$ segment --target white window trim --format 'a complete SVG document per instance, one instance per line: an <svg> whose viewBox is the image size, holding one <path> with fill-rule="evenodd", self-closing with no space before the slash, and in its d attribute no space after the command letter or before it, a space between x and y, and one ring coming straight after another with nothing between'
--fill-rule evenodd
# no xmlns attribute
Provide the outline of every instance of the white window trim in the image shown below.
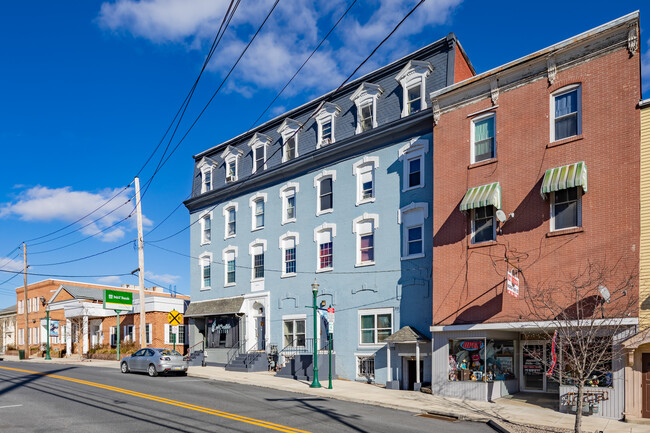
<svg viewBox="0 0 650 433"><path fill-rule="evenodd" d="M264 229L265 225L259 227L255 227L255 204L259 199L263 200L264 204L264 220L266 225L266 213L267 193L262 193L258 192L252 196L249 200L249 206L251 209L251 231L255 231Z"/></svg>
<svg viewBox="0 0 650 433"><path fill-rule="evenodd" d="M376 198L376 170L379 166L379 157L375 156L365 156L361 159L353 164L353 175L356 176L356 206L367 203L375 202ZM368 165L372 165L371 171L372 173L373 193L372 197L364 199L362 197L362 190L361 173L362 169Z"/></svg>
<svg viewBox="0 0 650 433"><path fill-rule="evenodd" d="M210 158L204 156L197 166L201 173L201 193L204 193L210 191L214 189L214 171L218 165ZM211 176L211 186L210 190L206 189L204 180L206 172L210 172Z"/></svg>
<svg viewBox="0 0 650 433"><path fill-rule="evenodd" d="M426 179L425 172L425 160L424 156L429 150L429 141L425 139L413 139L407 144L398 150L398 159L402 160L403 164L403 171L402 176L403 180L402 185L402 192L404 192L420 188L424 188L426 184L425 179ZM416 159L417 158L421 158L420 169L420 184L413 187L408 187L409 177L409 161Z"/></svg>
<svg viewBox="0 0 650 433"><path fill-rule="evenodd" d="M471 140L470 138L471 148L471 163L482 162L497 158L497 145L496 134L497 130L496 119L496 111L490 111L490 112L483 114L472 119L470 125L470 132ZM494 119L494 157L486 159L480 161L476 161L475 148L475 123L486 119L491 117L495 118Z"/></svg>
<svg viewBox="0 0 650 433"><path fill-rule="evenodd" d="M235 226L237 227L238 202L229 202L223 207L222 212L224 219L224 240L236 237L237 228L235 229L235 233L231 235L228 234L228 214L230 210L234 208L235 212Z"/></svg>
<svg viewBox="0 0 650 433"><path fill-rule="evenodd" d="M316 273L329 272L334 270L333 261L332 262L332 266L328 268L320 269L320 251L318 239L319 234L323 232L327 231L331 232L332 242L336 236L336 223L324 223L314 229L314 242L316 245Z"/></svg>
<svg viewBox="0 0 650 433"><path fill-rule="evenodd" d="M282 163L287 162L286 148L285 144L288 139L293 138L295 143L295 159L299 158L299 135L298 130L302 127L302 123L292 119L286 118L278 129L277 132L281 134L282 140Z"/></svg>
<svg viewBox="0 0 650 433"><path fill-rule="evenodd" d="M212 253L208 252L203 252L199 257L198 263L199 267L200 289L201 291L205 290L209 290L211 289L213 277L212 266L213 258ZM211 286L204 286L204 280L203 269L207 262L210 267L210 276Z"/></svg>
<svg viewBox="0 0 650 433"><path fill-rule="evenodd" d="M332 213L334 209L332 200L332 208L325 210L321 210L320 206L320 182L327 178L332 178L332 194L334 197L334 183L336 180L336 170L325 170L321 172L321 173L314 177L314 188L316 188L316 216L318 216L329 213Z"/></svg>
<svg viewBox="0 0 650 433"><path fill-rule="evenodd" d="M188 326L182 324L177 326L179 331L178 336L181 332L180 331L182 326L183 331L182 333L184 337L183 343L180 343L176 337L176 345L179 346L179 345L183 346L187 344L188 338ZM172 345L173 343L169 337L171 332L170 327L173 325L168 324L164 324L164 344L168 345Z"/></svg>
<svg viewBox="0 0 650 433"><path fill-rule="evenodd" d="M361 119L361 111L362 107L368 104L371 104L372 108L373 123L372 128L376 128L378 126L377 117L377 101L379 97L385 90L380 85L364 82L357 89L349 99L355 104L357 111L357 123L355 133L358 134L362 132Z"/></svg>
<svg viewBox="0 0 650 433"><path fill-rule="evenodd" d="M494 242L496 239L496 208L492 217L493 221L493 232L492 239L490 240L479 242L475 242L474 238L475 236L475 209L471 209L470 214L471 228L471 232L470 241L472 245L476 245L489 242Z"/></svg>
<svg viewBox="0 0 650 433"><path fill-rule="evenodd" d="M298 274L296 272L292 273L286 273L286 258L285 253L284 242L289 239L294 239L296 250L296 260L297 258L297 247L299 244L299 232L294 232L289 231L279 237L279 248L281 252L281 266L282 264L281 273L281 278L294 277ZM296 264L297 266L297 259Z"/></svg>
<svg viewBox="0 0 650 433"><path fill-rule="evenodd" d="M214 221L213 215L213 211L207 212L209 211L204 211L206 212L201 213L199 217L200 229L200 246L207 245L211 244L211 240L206 240L204 237L204 231L205 219L207 215L213 224ZM213 234L213 225L212 223L211 225L211 238Z"/></svg>
<svg viewBox="0 0 650 433"><path fill-rule="evenodd" d="M555 228L555 196L556 192L552 192L550 195L550 231L553 232L560 231L569 230L582 227L582 200L583 192L582 187L578 186L577 189L577 226L570 227L566 227L558 229Z"/></svg>
<svg viewBox="0 0 650 433"><path fill-rule="evenodd" d="M285 344L285 333L284 322L287 321L301 321L301 320L305 321L305 338L309 338L307 336L307 319L306 314L293 314L289 315L283 315L281 320L282 324L281 323L282 328L281 332L283 345ZM295 334L295 329L294 331L294 336Z"/></svg>
<svg viewBox="0 0 650 433"><path fill-rule="evenodd" d="M153 340L153 324L149 323L146 323L145 326L145 335L146 343L147 345L151 345ZM149 328L148 339L146 330L147 326Z"/></svg>
<svg viewBox="0 0 650 433"><path fill-rule="evenodd" d="M370 315L391 314L391 334L395 332L395 317L393 308L389 307L390 308L363 309L358 309L358 317L357 321L358 327L358 337L359 347L382 347L386 345L386 343L362 343L362 335L361 320L361 316L366 315ZM377 335L375 335L375 340L377 339Z"/></svg>
<svg viewBox="0 0 650 433"><path fill-rule="evenodd" d="M410 60L395 78L400 84L403 90L403 97L402 95L403 106L401 116L402 118L409 115L408 102L408 89L418 85L420 86L421 104L420 112L427 108L426 96L426 79L433 71L433 67L430 62L426 61Z"/></svg>
<svg viewBox="0 0 650 433"><path fill-rule="evenodd" d="M235 259L235 263L237 262L238 254L238 246L229 245L222 250L222 261L224 269L224 287L230 287L236 285L236 276L235 279L235 283L227 283L227 274L228 273L227 268L228 263L227 262L227 257L229 253L233 253ZM236 268L235 273L236 275Z"/></svg>
<svg viewBox="0 0 650 433"><path fill-rule="evenodd" d="M221 155L221 157L224 161L225 165L225 174L226 178L225 182L228 183L236 182L238 180L239 168L239 161L240 157L244 152L231 146L227 146L227 147ZM228 164L234 161L235 163L235 171L234 178L228 180Z"/></svg>
<svg viewBox="0 0 650 433"><path fill-rule="evenodd" d="M376 239L374 236L379 226L379 215L374 213L368 213L364 212L362 215L354 219L352 225L352 233L356 235L356 250L355 254L356 258L355 261L355 267L371 266L375 265L375 260L367 262L361 262L360 239L362 235L366 235L371 233L361 233L358 227L360 223L367 221L372 221L373 227L373 254L376 253Z"/></svg>
<svg viewBox="0 0 650 433"><path fill-rule="evenodd" d="M250 149L251 147L252 165L252 174L256 173L257 169L256 158L256 154L257 150L262 149L264 161L263 170L267 170L267 147L272 141L271 137L260 133L256 132L247 144Z"/></svg>
<svg viewBox="0 0 650 433"><path fill-rule="evenodd" d="M282 204L282 225L294 222L296 222L297 214L297 195L299 191L299 184L295 182L289 182L280 188L279 194ZM287 212L287 202L288 198L293 195L295 198L296 205L294 208L294 218L286 218Z"/></svg>
<svg viewBox="0 0 650 433"><path fill-rule="evenodd" d="M336 104L325 102L315 117L315 121L317 122L317 142L316 147L317 149L335 142L335 119L342 109ZM326 143L323 142L323 125L329 122L331 123L331 137L330 142Z"/></svg>
<svg viewBox="0 0 650 433"><path fill-rule="evenodd" d="M254 258L253 249L258 246L262 246L264 254L264 265L265 275L266 277L267 256L266 258L267 245L267 241L264 239L258 239L253 240L249 245L249 254L251 258L251 282L264 281L265 277L259 278L254 278L255 269L254 262Z"/></svg>
<svg viewBox="0 0 650 433"><path fill-rule="evenodd" d="M424 240L426 239L424 222L428 217L428 203L424 202L411 202L410 204L398 210L398 224L402 225L402 253L401 260L408 260L421 258L425 257ZM418 254L408 255L408 229L417 226L422 226L422 253ZM417 212L421 210L422 218L418 218L414 223L407 226L405 222L407 215L411 212Z"/></svg>
<svg viewBox="0 0 650 433"><path fill-rule="evenodd" d="M555 98L569 92L577 89L577 134L570 137L566 137L560 140L569 139L578 136L582 134L582 88L581 83L576 83L561 88L551 93L549 105L550 135L550 142L560 141L555 139Z"/></svg>

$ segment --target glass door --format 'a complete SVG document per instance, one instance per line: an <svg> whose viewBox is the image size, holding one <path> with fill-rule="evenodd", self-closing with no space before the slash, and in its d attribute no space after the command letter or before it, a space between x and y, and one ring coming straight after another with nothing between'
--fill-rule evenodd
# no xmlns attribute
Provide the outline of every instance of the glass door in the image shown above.
<svg viewBox="0 0 650 433"><path fill-rule="evenodd" d="M524 391L541 392L546 392L546 379L543 359L546 359L546 346L545 342L539 341L530 341L522 343L522 387Z"/></svg>

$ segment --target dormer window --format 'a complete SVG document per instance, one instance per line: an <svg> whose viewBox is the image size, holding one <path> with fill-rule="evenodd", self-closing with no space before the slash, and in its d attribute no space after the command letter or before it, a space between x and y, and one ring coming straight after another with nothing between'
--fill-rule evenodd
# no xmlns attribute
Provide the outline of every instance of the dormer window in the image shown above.
<svg viewBox="0 0 650 433"><path fill-rule="evenodd" d="M336 104L325 102L315 117L318 127L318 133L317 148L331 144L335 142L335 119L341 110Z"/></svg>
<svg viewBox="0 0 650 433"><path fill-rule="evenodd" d="M240 157L244 152L240 150L229 145L221 155L221 157L224 161L225 169L225 179L226 183L234 182L238 180L238 162Z"/></svg>
<svg viewBox="0 0 650 433"><path fill-rule="evenodd" d="M378 126L377 117L377 100L384 90L380 85L363 82L350 98L355 103L357 110L357 120L356 133L358 134L369 130Z"/></svg>
<svg viewBox="0 0 650 433"><path fill-rule="evenodd" d="M283 149L282 158L282 162L287 162L299 157L298 146L298 132L302 125L302 124L292 119L286 118L277 131L282 135L282 145Z"/></svg>
<svg viewBox="0 0 650 433"><path fill-rule="evenodd" d="M198 168L201 174L201 193L210 192L213 188L213 170L217 167L217 163L208 157L204 157L198 164Z"/></svg>
<svg viewBox="0 0 650 433"><path fill-rule="evenodd" d="M426 79L433 70L433 66L427 61L410 60L395 78L400 84L403 90L402 107L401 117L405 117L427 108L426 99L422 97L426 92Z"/></svg>
<svg viewBox="0 0 650 433"><path fill-rule="evenodd" d="M271 137L260 133L255 133L254 135L248 143L248 145L251 149L252 157L252 173L264 170L267 168L266 160L267 150L267 145L271 143L272 141Z"/></svg>

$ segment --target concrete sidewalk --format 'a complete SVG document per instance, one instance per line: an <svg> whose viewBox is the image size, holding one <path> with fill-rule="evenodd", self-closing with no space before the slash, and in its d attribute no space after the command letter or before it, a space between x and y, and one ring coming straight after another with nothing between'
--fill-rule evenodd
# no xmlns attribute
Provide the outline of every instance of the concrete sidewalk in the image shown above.
<svg viewBox="0 0 650 433"><path fill-rule="evenodd" d="M549 432L564 429L573 430L574 416L519 401L500 399L495 402L483 402L450 398L410 391L388 390L380 386L344 380L333 380L333 389L327 389L328 384L326 375L321 381L322 388L313 390L308 382L277 377L271 372L248 373L227 371L222 367L196 367L189 368L189 376L221 381L238 383L246 385L263 387L321 397L373 405L417 413L432 413L451 416L466 420L484 422L491 419L508 429L512 424L521 425L534 425L548 428ZM593 416L583 418L583 432L628 433L650 432L650 426L637 425ZM54 359L48 362L41 358L31 358L24 363L58 363L100 367L119 368L119 364L115 361L67 359ZM4 356L5 360L18 361L16 356Z"/></svg>

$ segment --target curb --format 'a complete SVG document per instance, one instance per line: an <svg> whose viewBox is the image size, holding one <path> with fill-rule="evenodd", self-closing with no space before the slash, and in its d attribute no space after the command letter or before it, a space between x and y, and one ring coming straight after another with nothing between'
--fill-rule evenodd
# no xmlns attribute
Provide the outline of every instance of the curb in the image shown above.
<svg viewBox="0 0 650 433"><path fill-rule="evenodd" d="M511 431L507 429L493 420L489 419L486 424L491 428L497 432L500 433L511 433Z"/></svg>

